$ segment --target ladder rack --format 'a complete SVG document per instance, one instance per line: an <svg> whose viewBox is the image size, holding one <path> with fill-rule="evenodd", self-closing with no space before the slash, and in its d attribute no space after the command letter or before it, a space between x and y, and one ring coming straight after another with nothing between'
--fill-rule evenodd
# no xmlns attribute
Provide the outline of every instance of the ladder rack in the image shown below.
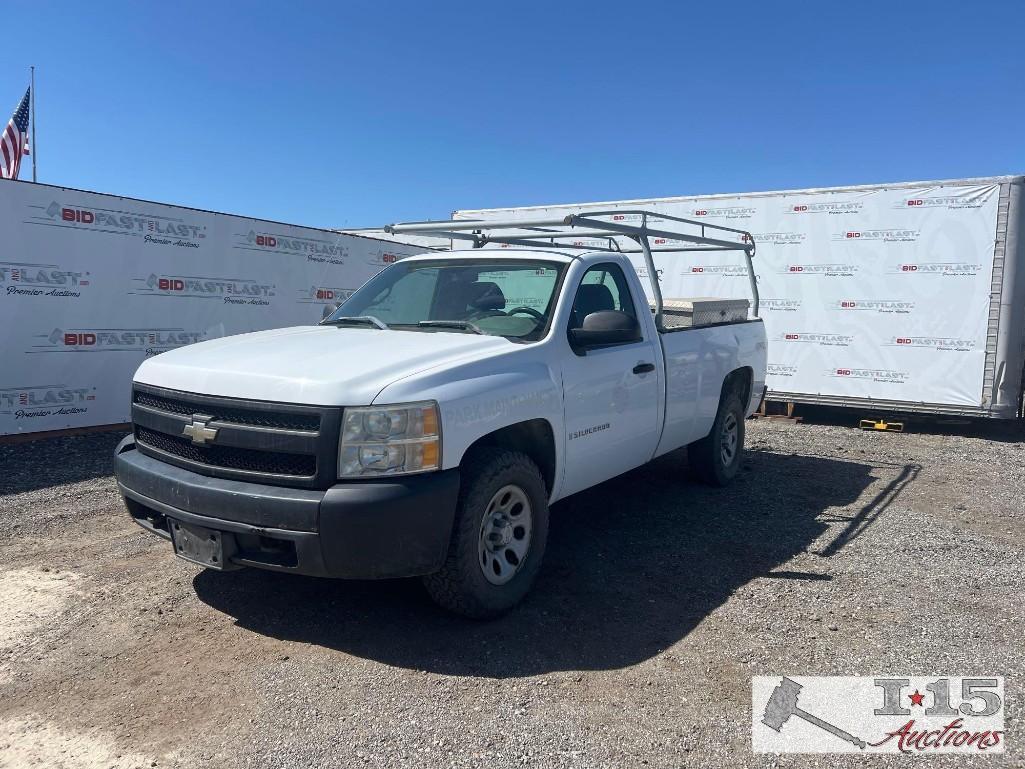
<svg viewBox="0 0 1025 769"><path fill-rule="evenodd" d="M413 234L469 241L477 248L492 244L643 254L654 296L656 323L661 329L664 305L657 272L652 256L652 252L739 251L744 253L753 301L754 316L759 312L759 294L752 262L756 248L753 236L747 231L645 210L629 210L615 209L566 215L562 217L521 220L462 220L398 223L385 226L384 230L392 235ZM676 231L652 224L672 226L682 224L697 228L699 233ZM563 241L590 239L604 241L604 246ZM668 243L651 245L648 238L664 239ZM621 237L637 244L620 243Z"/></svg>

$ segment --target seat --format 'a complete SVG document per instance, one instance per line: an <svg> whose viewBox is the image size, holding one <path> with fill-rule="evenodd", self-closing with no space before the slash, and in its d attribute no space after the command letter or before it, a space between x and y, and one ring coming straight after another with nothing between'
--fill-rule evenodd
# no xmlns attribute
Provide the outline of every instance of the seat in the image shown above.
<svg viewBox="0 0 1025 769"><path fill-rule="evenodd" d="M439 287L435 301L435 311L431 320L463 320L488 314L499 314L506 305L506 298L498 284L490 281L467 281L456 276L443 281Z"/></svg>
<svg viewBox="0 0 1025 769"><path fill-rule="evenodd" d="M595 312L615 309L615 301L609 288L603 284L581 284L578 289L571 315L571 328L580 328L587 315Z"/></svg>
<svg viewBox="0 0 1025 769"><path fill-rule="evenodd" d="M431 317L432 320L442 320L465 319L471 297L476 296L472 291L473 282L463 279L457 274L444 274L439 284L435 301L435 308Z"/></svg>

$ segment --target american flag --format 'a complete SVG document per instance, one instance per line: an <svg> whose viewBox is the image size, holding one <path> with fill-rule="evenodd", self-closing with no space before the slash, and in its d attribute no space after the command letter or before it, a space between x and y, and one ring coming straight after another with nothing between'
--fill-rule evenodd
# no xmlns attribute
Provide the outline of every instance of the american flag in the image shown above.
<svg viewBox="0 0 1025 769"><path fill-rule="evenodd" d="M7 125L0 139L0 178L14 179L18 177L22 155L29 153L28 140L30 89L28 89L20 105Z"/></svg>

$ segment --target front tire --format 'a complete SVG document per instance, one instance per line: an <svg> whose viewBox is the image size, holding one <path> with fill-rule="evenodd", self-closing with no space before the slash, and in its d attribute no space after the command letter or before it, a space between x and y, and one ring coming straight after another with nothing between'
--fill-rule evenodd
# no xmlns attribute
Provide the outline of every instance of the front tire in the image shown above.
<svg viewBox="0 0 1025 769"><path fill-rule="evenodd" d="M515 606L529 591L540 567L547 539L548 519L547 490L536 464L526 454L493 447L481 447L464 460L462 470L463 479L447 558L440 571L423 578L423 582L432 599L446 609L467 617L481 619L498 616Z"/></svg>
<svg viewBox="0 0 1025 769"><path fill-rule="evenodd" d="M740 392L733 387L722 399L709 436L688 445L688 459L693 473L699 480L710 485L723 487L731 483L739 471L742 459L745 433L744 408Z"/></svg>

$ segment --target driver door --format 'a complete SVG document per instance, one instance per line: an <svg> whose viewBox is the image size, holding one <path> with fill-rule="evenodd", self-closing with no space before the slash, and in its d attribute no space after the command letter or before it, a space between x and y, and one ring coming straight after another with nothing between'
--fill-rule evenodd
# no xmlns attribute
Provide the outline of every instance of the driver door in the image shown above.
<svg viewBox="0 0 1025 769"><path fill-rule="evenodd" d="M645 338L642 325L642 340L580 350L567 349L563 376L566 441L563 495L572 494L639 466L652 459L659 439L658 408L662 373L656 366L656 340ZM579 327L588 313L604 310L618 310L637 317L629 286L620 266L614 263L601 263L589 269L577 287L569 328Z"/></svg>

